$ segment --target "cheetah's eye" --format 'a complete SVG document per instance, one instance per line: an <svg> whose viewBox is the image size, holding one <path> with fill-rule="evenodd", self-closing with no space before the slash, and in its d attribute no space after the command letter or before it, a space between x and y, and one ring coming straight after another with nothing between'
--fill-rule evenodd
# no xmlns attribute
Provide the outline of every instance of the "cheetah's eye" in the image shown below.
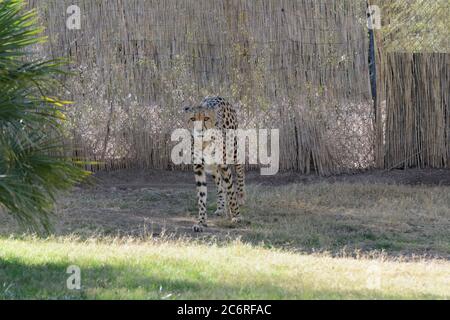
<svg viewBox="0 0 450 320"><path fill-rule="evenodd" d="M191 117L190 120L190 121L195 122L196 120L196 118L195 117Z"/></svg>
<svg viewBox="0 0 450 320"><path fill-rule="evenodd" d="M204 120L205 122L210 120L210 118L208 117L204 117Z"/></svg>

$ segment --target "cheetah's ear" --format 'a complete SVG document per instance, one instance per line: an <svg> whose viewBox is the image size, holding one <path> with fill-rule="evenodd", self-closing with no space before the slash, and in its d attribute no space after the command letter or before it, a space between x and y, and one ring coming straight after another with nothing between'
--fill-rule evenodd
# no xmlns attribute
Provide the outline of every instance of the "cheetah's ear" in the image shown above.
<svg viewBox="0 0 450 320"><path fill-rule="evenodd" d="M184 107L183 108L184 112L189 112L193 109L192 108L191 106L186 106Z"/></svg>

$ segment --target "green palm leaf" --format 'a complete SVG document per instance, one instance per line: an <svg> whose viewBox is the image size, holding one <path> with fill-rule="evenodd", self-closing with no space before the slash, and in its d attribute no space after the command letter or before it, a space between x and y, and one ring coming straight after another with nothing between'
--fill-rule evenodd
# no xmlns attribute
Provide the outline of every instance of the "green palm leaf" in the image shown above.
<svg viewBox="0 0 450 320"><path fill-rule="evenodd" d="M0 206L26 226L34 230L50 230L50 219L56 194L62 190L66 190L86 177L88 173L75 164L66 156L68 153L62 142L63 138L62 124L65 119L64 112L67 102L53 96L58 87L57 77L66 73L60 68L65 64L65 60L31 60L28 51L29 46L46 40L40 36L43 29L37 26L36 13L32 11L23 11L23 0L0 0Z"/></svg>

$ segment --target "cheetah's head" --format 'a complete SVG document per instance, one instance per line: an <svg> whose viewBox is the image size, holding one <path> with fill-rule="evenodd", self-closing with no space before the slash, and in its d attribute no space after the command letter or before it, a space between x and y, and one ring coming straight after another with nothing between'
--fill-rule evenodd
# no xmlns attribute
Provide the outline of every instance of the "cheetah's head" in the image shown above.
<svg viewBox="0 0 450 320"><path fill-rule="evenodd" d="M187 116L187 121L190 128L194 127L195 122L202 122L203 131L214 127L215 121L215 114L213 110L207 110L201 106L188 106L183 108Z"/></svg>

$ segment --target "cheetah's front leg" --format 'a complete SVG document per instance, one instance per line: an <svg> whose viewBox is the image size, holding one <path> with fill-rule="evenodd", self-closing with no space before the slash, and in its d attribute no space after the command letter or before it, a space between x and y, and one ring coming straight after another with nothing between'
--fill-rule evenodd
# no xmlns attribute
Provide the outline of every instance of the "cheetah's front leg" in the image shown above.
<svg viewBox="0 0 450 320"><path fill-rule="evenodd" d="M198 223L193 226L193 232L203 232L203 227L207 227L207 222L206 224L207 216L206 202L207 200L207 192L206 175L204 165L195 165L194 168L195 177L197 188L198 209L199 211L199 219Z"/></svg>
<svg viewBox="0 0 450 320"><path fill-rule="evenodd" d="M225 192L224 187L222 181L222 176L217 166L216 166L212 172L212 176L216 184L217 190L217 208L214 215L221 216L225 213Z"/></svg>

